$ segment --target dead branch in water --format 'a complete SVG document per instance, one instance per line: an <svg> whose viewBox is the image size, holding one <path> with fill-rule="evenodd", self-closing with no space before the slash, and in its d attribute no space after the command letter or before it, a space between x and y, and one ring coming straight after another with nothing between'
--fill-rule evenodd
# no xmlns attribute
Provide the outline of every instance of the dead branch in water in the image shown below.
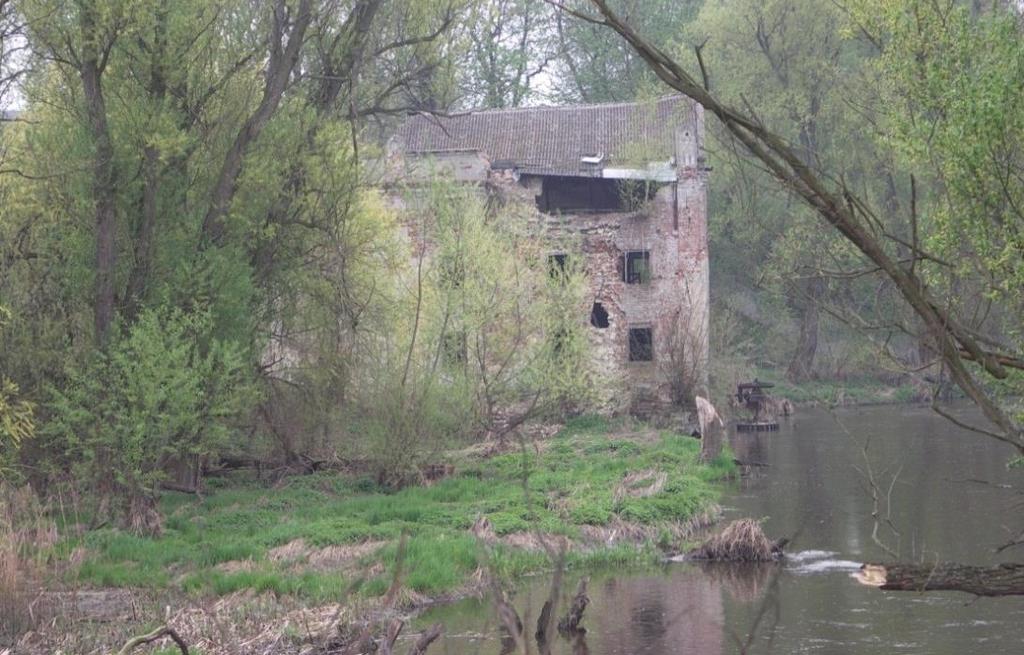
<svg viewBox="0 0 1024 655"><path fill-rule="evenodd" d="M379 650L382 655L393 655L393 651L394 645L404 626L404 621L400 619L394 619L389 624L386 630L383 640L379 645Z"/></svg>
<svg viewBox="0 0 1024 655"><path fill-rule="evenodd" d="M139 646L151 643L165 637L172 639L178 647L183 655L189 655L189 651L187 645L177 632L168 626L164 625L145 635L134 637L124 644L124 646L118 651L118 655L127 655L132 651Z"/></svg>
<svg viewBox="0 0 1024 655"><path fill-rule="evenodd" d="M409 655L424 655L429 647L443 632L443 627L441 623L436 623L422 634L409 652Z"/></svg>

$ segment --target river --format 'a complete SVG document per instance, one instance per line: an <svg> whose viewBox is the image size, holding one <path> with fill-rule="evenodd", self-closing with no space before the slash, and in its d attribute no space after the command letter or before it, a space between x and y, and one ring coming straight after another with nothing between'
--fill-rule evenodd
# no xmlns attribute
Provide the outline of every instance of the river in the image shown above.
<svg viewBox="0 0 1024 655"><path fill-rule="evenodd" d="M904 561L954 561L984 565L1024 556L1023 547L999 556L992 551L1011 537L1010 529L1021 529L1024 497L1006 486L1021 488L1022 472L1006 471L1011 449L994 441L959 429L926 408L900 406L803 411L774 433L731 435L730 440L740 460L764 464L724 493L725 518L762 517L768 535L793 537L787 561L780 565L706 565L674 562L650 571L589 571L591 604L583 621L588 630L585 641L556 640L552 652L600 655L765 653L922 654L1024 653L1024 598L978 599L961 593L891 593L858 584L850 575L861 562L891 559L872 537L875 524L869 472L875 479L881 515L888 515L899 536L883 521L876 535ZM463 601L427 611L416 623L444 622L447 634L430 652L460 655L502 653L492 602L486 599ZM549 592L547 578L524 580L513 601L530 627ZM956 410L966 419L976 418L969 407ZM576 573L565 584L567 594L575 588Z"/></svg>

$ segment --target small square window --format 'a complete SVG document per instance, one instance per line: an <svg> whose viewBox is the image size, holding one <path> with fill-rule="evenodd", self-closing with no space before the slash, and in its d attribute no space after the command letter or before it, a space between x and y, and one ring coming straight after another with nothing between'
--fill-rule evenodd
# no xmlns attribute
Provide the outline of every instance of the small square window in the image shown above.
<svg viewBox="0 0 1024 655"><path fill-rule="evenodd" d="M645 284L649 282L651 278L650 259L650 253L646 250L640 251L627 251L624 256L623 279L627 284Z"/></svg>
<svg viewBox="0 0 1024 655"><path fill-rule="evenodd" d="M629 361L653 361L653 337L652 328L648 327L644 328L630 328L628 333L629 343Z"/></svg>
<svg viewBox="0 0 1024 655"><path fill-rule="evenodd" d="M548 259L550 276L555 279L563 279L566 273L567 259L567 255L562 253L550 255Z"/></svg>

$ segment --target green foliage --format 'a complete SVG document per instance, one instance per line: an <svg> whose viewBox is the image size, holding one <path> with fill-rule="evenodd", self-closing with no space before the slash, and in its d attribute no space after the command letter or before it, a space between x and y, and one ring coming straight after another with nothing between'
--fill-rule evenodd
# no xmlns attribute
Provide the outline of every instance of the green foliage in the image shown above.
<svg viewBox="0 0 1024 655"><path fill-rule="evenodd" d="M14 473L11 469L15 454L25 440L29 439L35 434L34 406L31 402L19 399L19 386L5 376L0 375L0 479ZM0 329L3 328L9 317L9 311L0 304Z"/></svg>
<svg viewBox="0 0 1024 655"><path fill-rule="evenodd" d="M0 474L6 475L13 460L14 455L24 441L32 437L35 431L34 412L34 405L27 401L18 399L18 386L5 377L0 377Z"/></svg>
<svg viewBox="0 0 1024 655"><path fill-rule="evenodd" d="M1007 345L1002 348L1019 352L1024 341L1020 318L1024 309L1024 252L1021 235L1024 228L1024 118L1020 105L1024 73L1024 42L1021 38L1019 13L1010 6L995 2L989 10L977 11L961 3L936 4L914 0L898 4L861 0L852 4L853 15L874 37L881 51L874 68L883 100L905 110L889 114L882 134L901 162L917 174L919 227L923 247L946 262L923 261L919 268L927 283L980 331L999 336ZM1018 395L1023 387L1018 374L1000 385L1006 395Z"/></svg>
<svg viewBox="0 0 1024 655"><path fill-rule="evenodd" d="M372 461L377 480L396 488L418 479L420 465L436 462L444 449L487 432L494 425L498 412L512 412L515 421L586 404L590 395L589 344L585 332L585 284L577 257L569 256L566 269L553 279L541 242L530 233L527 217L513 208L500 209L491 216L483 200L472 190L438 182L426 189L409 190L406 214L420 243L408 244L408 259L396 262L390 287L377 292L388 295L380 316L369 319L380 331L366 336L355 355L360 377L345 418L351 450Z"/></svg>
<svg viewBox="0 0 1024 655"><path fill-rule="evenodd" d="M565 103L583 102L592 103L634 100L645 95L663 95L664 91L646 65L623 39L602 25L571 19L562 14L556 22L559 46L553 67L562 83L557 85L552 94L557 101ZM632 27L658 46L667 49L679 43L685 27L705 3L701 0L612 0L607 3L619 16L627 16ZM593 6L585 0L569 0L565 5L588 14L593 13Z"/></svg>
<svg viewBox="0 0 1024 655"><path fill-rule="evenodd" d="M67 373L68 383L63 390L54 388L48 408L54 416L42 432L64 448L64 455L74 470L99 493L121 492L131 497L154 497L170 463L221 451L230 444L235 434L235 422L253 401L253 389L245 355L237 347L210 336L212 324L208 316L171 310L166 312L147 311L106 354L98 353L82 368L71 367Z"/></svg>

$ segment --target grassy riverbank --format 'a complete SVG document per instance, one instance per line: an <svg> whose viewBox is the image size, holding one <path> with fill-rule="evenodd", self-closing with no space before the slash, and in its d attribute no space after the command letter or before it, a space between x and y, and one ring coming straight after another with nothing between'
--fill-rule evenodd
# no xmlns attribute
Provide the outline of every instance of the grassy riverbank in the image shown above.
<svg viewBox="0 0 1024 655"><path fill-rule="evenodd" d="M201 596L220 595L248 589L306 599L312 603L333 601L352 593L368 599L384 595L395 579L400 535L408 535L399 578L409 600L457 594L479 581L485 569L507 579L551 566L536 537L536 532L568 538L570 566L603 562L650 561L659 545L667 548L685 536L687 526L712 509L717 493L715 482L733 473L729 454L706 466L698 464L699 442L684 436L586 418L572 422L551 439L494 456L471 450L452 455L454 474L431 485L386 494L367 479L336 474L321 474L287 478L270 489L249 479L217 480L203 499L177 494L165 496L160 507L166 519L163 536L151 540L111 529L96 530L63 542L61 549L69 563L63 582L77 586L164 589Z"/></svg>
<svg viewBox="0 0 1024 655"><path fill-rule="evenodd" d="M775 385L771 392L773 396L787 399L799 406L817 406L832 407L843 406L901 404L919 402L927 399L928 387L913 384L909 378L898 384L872 376L857 376L839 380L824 379L793 383L786 380L784 370L758 369L754 377Z"/></svg>

